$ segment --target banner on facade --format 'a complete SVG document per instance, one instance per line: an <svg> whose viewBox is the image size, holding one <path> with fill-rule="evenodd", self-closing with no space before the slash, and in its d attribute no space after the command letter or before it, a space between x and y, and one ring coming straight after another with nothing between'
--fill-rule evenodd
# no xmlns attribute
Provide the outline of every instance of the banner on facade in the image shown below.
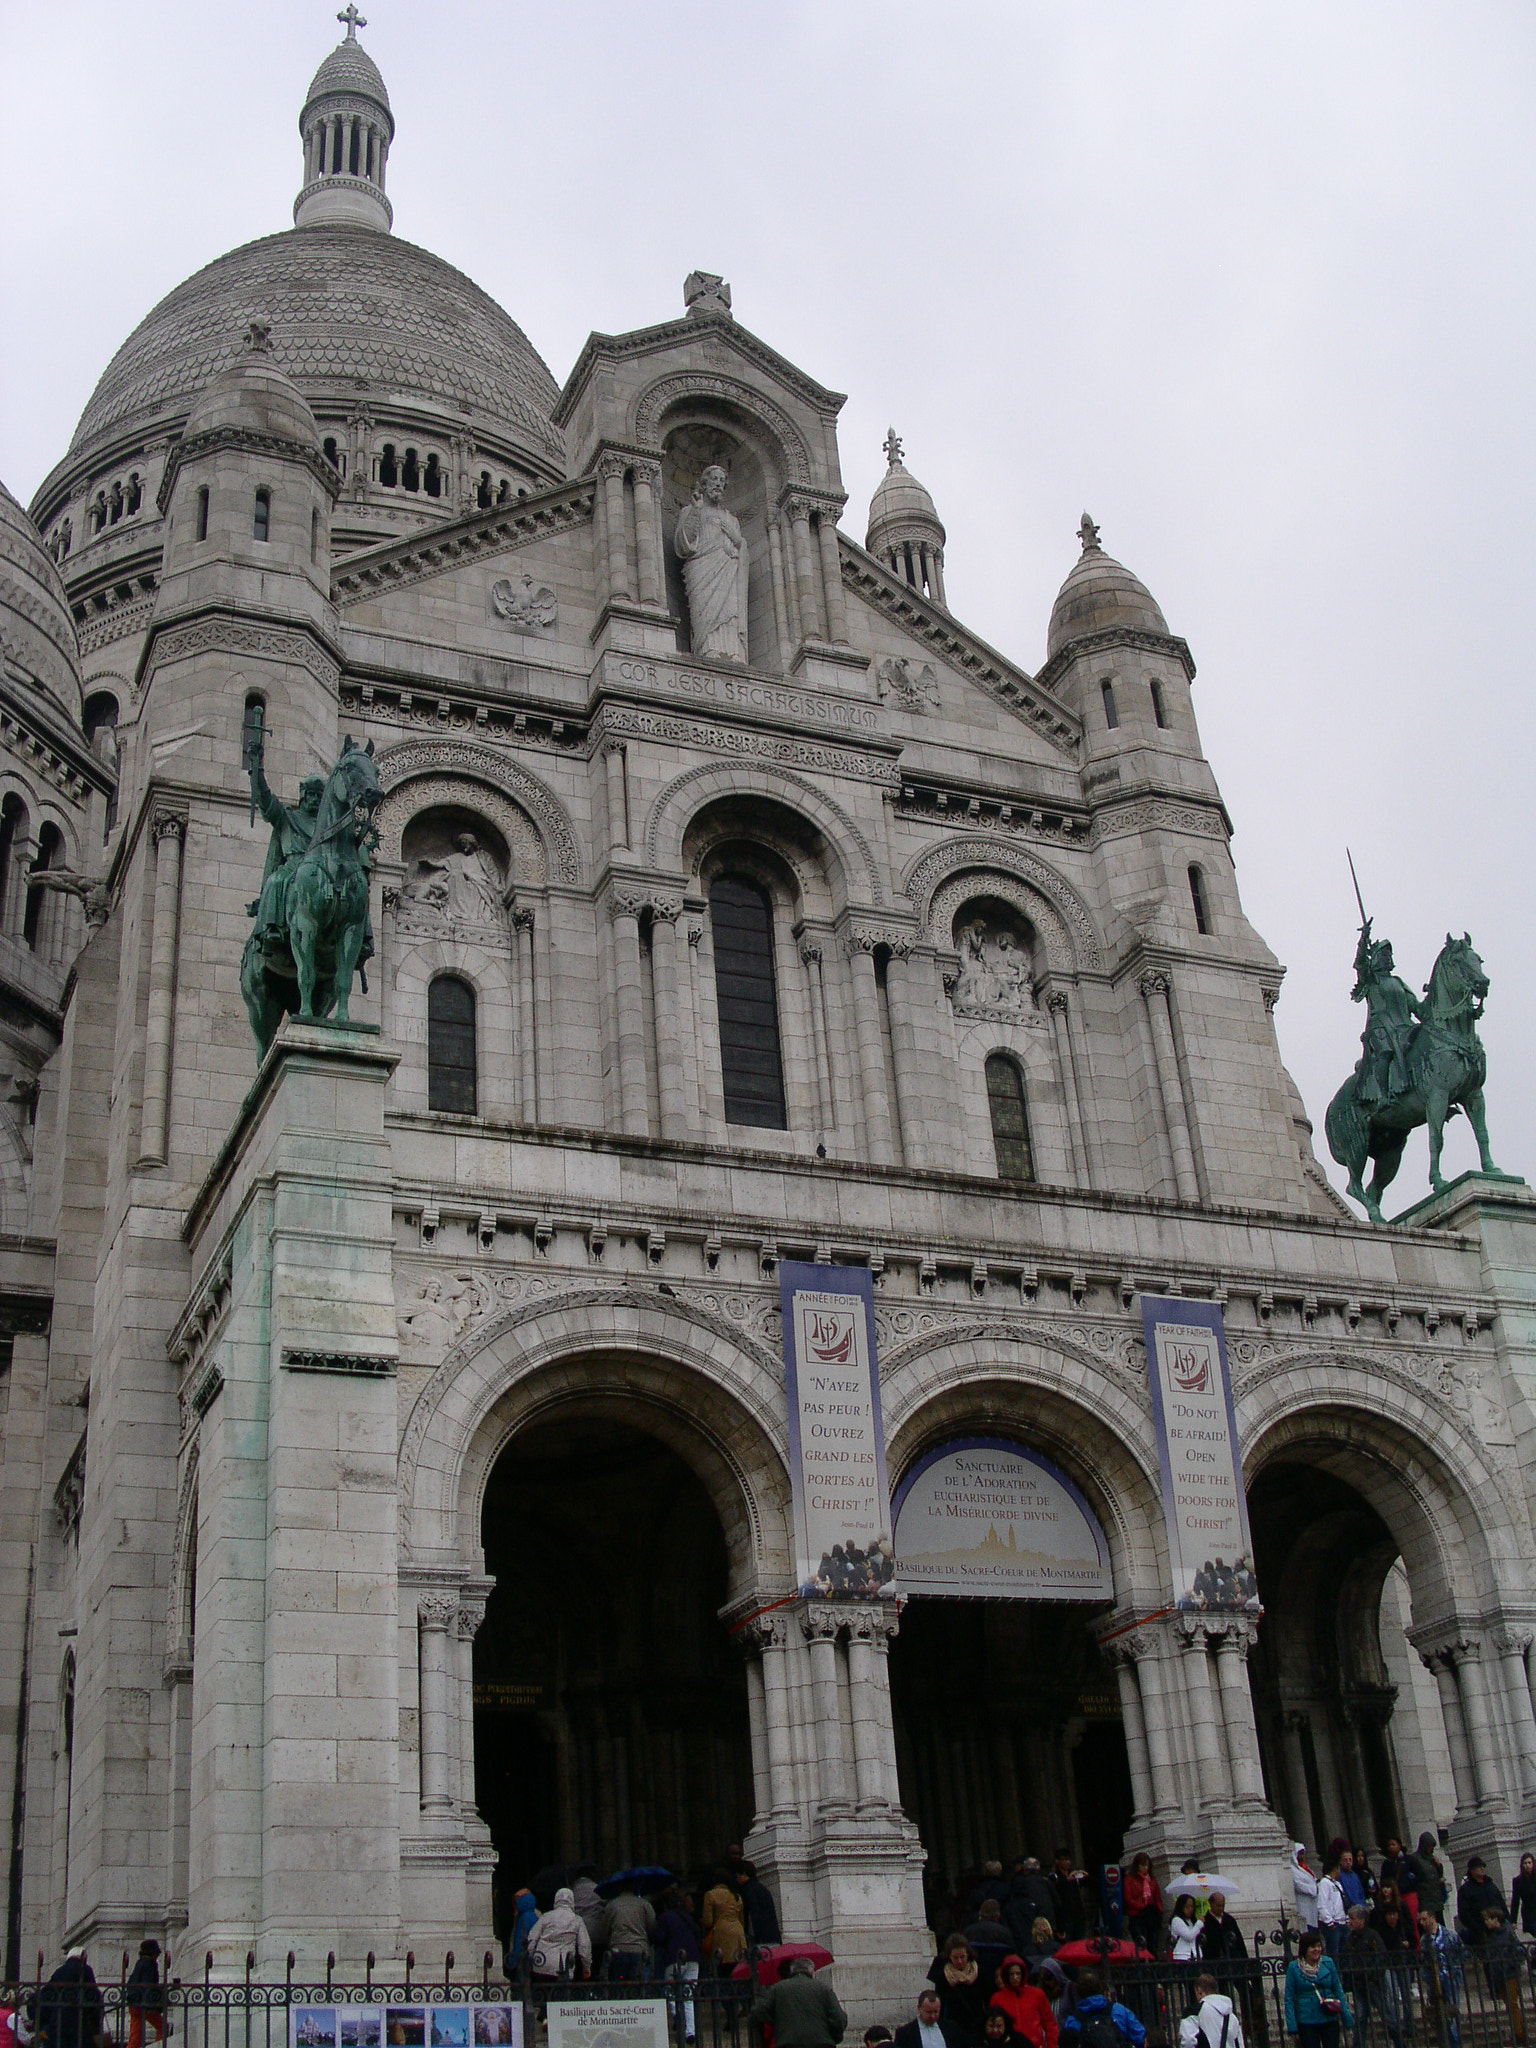
<svg viewBox="0 0 1536 2048"><path fill-rule="evenodd" d="M1166 1518L1175 1602L1190 1609L1259 1609L1221 1307L1213 1302L1143 1295L1141 1305Z"/></svg>
<svg viewBox="0 0 1536 2048"><path fill-rule="evenodd" d="M896 1592L878 1379L871 1274L864 1268L784 1262L779 1266L798 1590L807 1597L845 1599L893 1597Z"/></svg>
<svg viewBox="0 0 1536 2048"><path fill-rule="evenodd" d="M667 2003L661 1998L596 1998L549 2002L547 2009L548 2048L670 2048Z"/></svg>
<svg viewBox="0 0 1536 2048"><path fill-rule="evenodd" d="M1066 1475L1045 1459L1008 1440L978 1437L953 1441L926 1454L902 1480L893 1503L896 1586L901 1594L1044 1600L1095 1600L1113 1597L1108 1546L1088 1503Z"/></svg>

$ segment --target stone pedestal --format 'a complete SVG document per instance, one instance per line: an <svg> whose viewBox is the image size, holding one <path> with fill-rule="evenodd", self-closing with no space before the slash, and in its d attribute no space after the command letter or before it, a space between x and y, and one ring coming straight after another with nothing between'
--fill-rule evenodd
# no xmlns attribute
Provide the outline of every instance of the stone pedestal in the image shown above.
<svg viewBox="0 0 1536 2048"><path fill-rule="evenodd" d="M369 1950L386 1957L399 1948L396 1329L391 1270L391 1173L384 1127L385 1088L398 1057L371 1029L288 1023L280 1031L188 1219L196 1292L228 1272L229 1310L221 1331L195 1368L190 1405L201 1414L198 1463L200 1578L192 1686L189 1948L214 1950L216 1968L237 1967L254 1938L258 1971L280 1973L291 1947L301 1976L316 1974L334 1951L339 1975L360 1975Z"/></svg>

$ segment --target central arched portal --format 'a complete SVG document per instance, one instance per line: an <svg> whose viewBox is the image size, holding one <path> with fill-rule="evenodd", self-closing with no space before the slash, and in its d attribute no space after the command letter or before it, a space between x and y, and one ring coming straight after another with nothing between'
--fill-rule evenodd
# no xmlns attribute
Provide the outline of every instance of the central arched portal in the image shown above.
<svg viewBox="0 0 1536 2048"><path fill-rule="evenodd" d="M604 1874L623 1865L660 1863L689 1876L718 1862L726 1843L740 1842L754 1815L747 1677L718 1614L727 1597L728 1547L715 1504L690 1465L661 1439L624 1420L557 1412L516 1433L492 1469L484 1499L482 1537L487 1569L497 1582L474 1646L475 1796L498 1853L498 1923L516 1888L546 1864L590 1861Z"/></svg>

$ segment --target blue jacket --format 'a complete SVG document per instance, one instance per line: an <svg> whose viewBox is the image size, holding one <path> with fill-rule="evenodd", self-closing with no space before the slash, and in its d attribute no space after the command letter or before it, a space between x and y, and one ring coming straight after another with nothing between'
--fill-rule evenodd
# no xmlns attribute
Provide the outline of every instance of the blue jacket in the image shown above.
<svg viewBox="0 0 1536 2048"><path fill-rule="evenodd" d="M539 1908L533 1894L525 1887L514 1896L514 1918L508 1941L507 1953L513 1964L520 1962L525 1948L528 1933L539 1916Z"/></svg>
<svg viewBox="0 0 1536 2048"><path fill-rule="evenodd" d="M1097 2010L1108 2009L1113 2024L1133 2048L1142 2048L1146 2038L1146 2032L1142 2022L1132 2011L1117 2002L1111 2005L1103 1994L1096 1994L1081 2001L1072 2013L1060 2023L1060 2037L1062 2041L1079 2039L1082 2017Z"/></svg>
<svg viewBox="0 0 1536 2048"><path fill-rule="evenodd" d="M1325 2025L1338 2018L1346 2025L1352 2025L1352 2019L1335 1961L1325 1954L1320 1960L1315 1978L1308 1980L1299 1961L1292 1961L1287 1970L1284 1999L1285 2028L1287 2033L1295 2034L1300 2025ZM1338 2015L1325 2013L1320 2002L1324 1998L1337 1999L1341 2009Z"/></svg>

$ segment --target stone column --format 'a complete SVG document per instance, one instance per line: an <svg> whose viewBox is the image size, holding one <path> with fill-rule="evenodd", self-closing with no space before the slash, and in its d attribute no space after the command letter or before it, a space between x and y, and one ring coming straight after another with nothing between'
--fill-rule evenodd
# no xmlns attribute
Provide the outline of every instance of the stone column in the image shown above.
<svg viewBox="0 0 1536 2048"><path fill-rule="evenodd" d="M852 931L845 938L853 995L853 1004L859 1056L867 1151L872 1164L890 1166L894 1161L890 1108L886 1085L879 1001L873 961L873 939Z"/></svg>
<svg viewBox="0 0 1536 2048"><path fill-rule="evenodd" d="M754 1825L760 1824L770 1813L772 1795L767 1750L767 1734L764 1679L760 1658L754 1654L751 1638L741 1641L744 1656L754 1788Z"/></svg>
<svg viewBox="0 0 1536 2048"><path fill-rule="evenodd" d="M636 532L639 599L643 605L660 607L664 601L659 501L661 466L659 461L636 459L632 464Z"/></svg>
<svg viewBox="0 0 1536 2048"><path fill-rule="evenodd" d="M1527 1663L1534 1632L1527 1628L1504 1628L1494 1632L1492 1642L1502 1662L1506 1697L1518 1763L1522 1800L1536 1799L1536 1715L1533 1710Z"/></svg>
<svg viewBox="0 0 1536 2048"><path fill-rule="evenodd" d="M947 609L943 575L943 550L937 548L930 551L931 595L937 604Z"/></svg>
<svg viewBox="0 0 1536 2048"><path fill-rule="evenodd" d="M1092 1185L1087 1163L1081 1106L1067 1018L1068 998L1065 989L1053 988L1048 995L1047 1002L1055 1039L1058 1065L1062 1080L1073 1172L1079 1186L1087 1187Z"/></svg>
<svg viewBox="0 0 1536 2048"><path fill-rule="evenodd" d="M1141 1825L1149 1819L1155 1807L1155 1792L1147 1741L1147 1732L1134 1655L1120 1645L1107 1645L1104 1652L1115 1671L1122 1709L1122 1718L1133 1790L1134 1824Z"/></svg>
<svg viewBox="0 0 1536 2048"><path fill-rule="evenodd" d="M524 1126L535 1127L539 1121L537 1094L537 1043L535 1022L534 913L530 906L513 906L512 917L517 955L520 1114Z"/></svg>
<svg viewBox="0 0 1536 2048"><path fill-rule="evenodd" d="M449 1630L456 1627L458 1606L457 1595L427 1595L418 1602L420 1670L419 1674L421 1805L426 1812L447 1812L453 1804L449 1739Z"/></svg>
<svg viewBox="0 0 1536 2048"><path fill-rule="evenodd" d="M612 900L616 1024L617 1043L615 1049L619 1080L621 1129L627 1134L648 1136L648 1118L644 1052L644 1032L639 933L639 919L648 899L631 895L615 895Z"/></svg>
<svg viewBox="0 0 1536 2048"><path fill-rule="evenodd" d="M820 552L824 603L828 626L828 637L837 646L847 645L848 637L840 558L836 529L836 517L830 507L823 507L818 517L818 537Z"/></svg>
<svg viewBox="0 0 1536 2048"><path fill-rule="evenodd" d="M1169 1706L1163 1666L1155 1643L1141 1635L1128 1639L1127 1653L1135 1659L1137 1679L1142 1705L1153 1797L1153 1815L1160 1818L1174 1815L1179 1811L1175 1767L1169 1741Z"/></svg>
<svg viewBox="0 0 1536 2048"><path fill-rule="evenodd" d="M627 765L625 744L622 740L610 739L604 742L604 757L606 781L608 832L610 852L628 852L628 812L626 782Z"/></svg>
<svg viewBox="0 0 1536 2048"><path fill-rule="evenodd" d="M931 1146L926 1142L924 1107L926 1089L920 1067L915 1024L914 975L910 943L898 943L891 951L887 969L887 994L890 1022L892 1058L903 1161L909 1167L931 1167L944 1163L933 1158Z"/></svg>
<svg viewBox="0 0 1536 2048"><path fill-rule="evenodd" d="M168 1154L167 1118L170 1078L178 916L185 820L178 816L158 816L153 827L155 867L154 902L146 1038L140 1159L143 1164L164 1164Z"/></svg>
<svg viewBox="0 0 1536 2048"><path fill-rule="evenodd" d="M1500 1801L1501 1775L1492 1726L1486 1676L1482 1662L1482 1641L1476 1638L1466 1638L1455 1645L1455 1670L1461 1696L1479 1808L1485 1810Z"/></svg>
<svg viewBox="0 0 1536 2048"><path fill-rule="evenodd" d="M1479 1802L1478 1787L1474 1776L1456 1675L1448 1649L1421 1650L1422 1660L1435 1678L1439 1692L1459 1815L1475 1811Z"/></svg>
<svg viewBox="0 0 1536 2048"><path fill-rule="evenodd" d="M848 1660L857 1808L861 1810L885 1807L888 1802L883 1756L883 1735L874 1647L877 1633L877 1615L857 1612L849 1621Z"/></svg>
<svg viewBox="0 0 1536 2048"><path fill-rule="evenodd" d="M552 1014L552 980L549 931L550 917L549 901L545 898L543 916L535 921L533 938L534 956L534 999L537 1105L538 1120L545 1125L557 1121L555 1083L555 1043ZM542 1058L536 1057L539 1046L544 1049Z"/></svg>
<svg viewBox="0 0 1536 2048"><path fill-rule="evenodd" d="M802 1609L801 1626L810 1648L820 1786L819 1806L823 1811L846 1809L849 1804L837 1670L837 1636L843 1619L834 1607L812 1604Z"/></svg>
<svg viewBox="0 0 1536 2048"><path fill-rule="evenodd" d="M806 500L790 500L789 512L792 536L797 602L801 643L820 638L821 615L816 596L817 573L809 523L810 506Z"/></svg>
<svg viewBox="0 0 1536 2048"><path fill-rule="evenodd" d="M473 1645L485 1614L485 1599L466 1597L462 1592L456 1618L458 1720L459 1724L457 1804L466 1817L476 1814L473 1703Z"/></svg>
<svg viewBox="0 0 1536 2048"><path fill-rule="evenodd" d="M1168 1005L1168 977L1156 971L1143 976L1139 987L1146 1002L1151 1024L1159 1088L1162 1099L1174 1163L1176 1183L1180 1199L1191 1204L1199 1202L1199 1189Z"/></svg>
<svg viewBox="0 0 1536 2048"><path fill-rule="evenodd" d="M626 520L624 498L624 477L628 465L624 456L606 452L598 460L598 474L603 492L609 601L630 598Z"/></svg>
<svg viewBox="0 0 1536 2048"><path fill-rule="evenodd" d="M782 1615L758 1616L750 1625L761 1655L771 1811L777 1817L793 1816L796 1807L790 1736L790 1712L787 1669L787 1622Z"/></svg>
<svg viewBox="0 0 1536 2048"><path fill-rule="evenodd" d="M30 871L39 851L36 837L17 836L12 842L5 870L6 896L3 907L3 927L6 934L19 945L23 944Z"/></svg>
<svg viewBox="0 0 1536 2048"><path fill-rule="evenodd" d="M787 673L792 662L796 639L790 613L785 570L782 522L776 513L769 513L767 523L775 624L781 671Z"/></svg>
<svg viewBox="0 0 1536 2048"><path fill-rule="evenodd" d="M698 1000L696 1012L703 1106L708 1134L718 1141L723 1141L726 1130L721 1053L718 1020L718 993L713 952L712 922L707 907L701 920L696 951L698 974Z"/></svg>
<svg viewBox="0 0 1536 2048"><path fill-rule="evenodd" d="M1180 1643L1181 1659L1198 1773L1198 1804L1202 1813L1229 1806L1232 1794L1222 1730L1218 1722L1218 1708L1211 1686L1206 1632L1202 1626L1184 1627Z"/></svg>
<svg viewBox="0 0 1536 2048"><path fill-rule="evenodd" d="M655 900L652 905L652 946L655 989L656 1055L661 1134L664 1139L682 1143L690 1133L684 1077L682 1034L683 1008L676 923L682 911L681 901Z"/></svg>
<svg viewBox="0 0 1536 2048"><path fill-rule="evenodd" d="M1307 1837L1311 1826L1311 1805L1302 1738L1303 1715L1295 1711L1285 1711L1282 1717L1282 1742L1288 1798L1288 1814L1294 1834L1299 1838Z"/></svg>
<svg viewBox="0 0 1536 2048"><path fill-rule="evenodd" d="M1263 1805L1265 1796L1246 1662L1251 1640L1245 1623L1233 1621L1215 1641L1218 1684L1234 1798L1239 1805Z"/></svg>
<svg viewBox="0 0 1536 2048"><path fill-rule="evenodd" d="M824 1128L834 1128L837 1123L835 1100L831 1082L822 978L822 947L815 942L805 941L800 946L800 958L805 967L812 1030L821 1122Z"/></svg>

